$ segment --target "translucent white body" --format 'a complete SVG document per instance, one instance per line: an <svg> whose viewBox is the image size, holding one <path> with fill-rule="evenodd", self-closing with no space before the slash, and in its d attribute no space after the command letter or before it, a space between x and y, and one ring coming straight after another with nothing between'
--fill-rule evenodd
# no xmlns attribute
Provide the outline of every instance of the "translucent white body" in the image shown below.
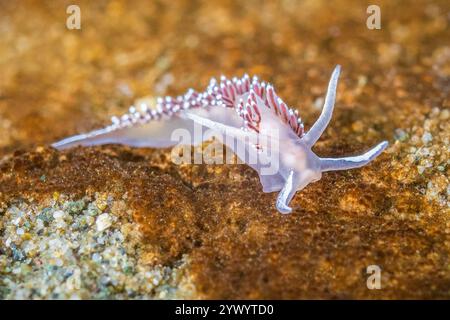
<svg viewBox="0 0 450 320"><path fill-rule="evenodd" d="M181 110L157 120L116 128L109 127L84 134L68 138L52 145L60 150L77 145L87 146L116 143L139 147L169 147L178 143L170 138L174 130L183 129L189 131L194 139L192 143L201 143L203 136L198 137L194 133L194 124L198 124L213 131L223 137L222 142L235 152L237 156L258 172L264 192L279 192L276 204L278 211L282 213L289 213L293 210L288 205L297 191L302 189L312 182L319 180L323 172L334 170L343 170L361 167L376 158L387 146L386 140L364 154L355 157L335 158L321 158L312 152L311 148L326 128L331 118L335 100L337 83L341 67L337 66L331 77L322 112L318 120L305 135L300 136L294 132L274 109L267 108L262 99L257 96L252 98L252 103L257 105L259 112L258 132L242 129L246 124L242 117L236 114L235 109L212 105L201 108ZM264 169L270 161L277 161L276 171L268 174ZM250 92L239 97L241 101L249 98ZM272 153L268 160L267 153ZM256 162L248 160L257 158Z"/></svg>

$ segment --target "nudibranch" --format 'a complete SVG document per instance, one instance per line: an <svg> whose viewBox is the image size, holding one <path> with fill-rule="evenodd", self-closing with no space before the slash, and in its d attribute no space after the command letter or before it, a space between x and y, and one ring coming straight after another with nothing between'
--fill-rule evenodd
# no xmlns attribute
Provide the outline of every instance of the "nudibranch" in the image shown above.
<svg viewBox="0 0 450 320"><path fill-rule="evenodd" d="M290 108L279 98L272 85L261 81L256 77L245 75L241 78L228 79L222 76L219 82L212 78L206 92L197 92L190 88L183 96L159 98L153 107L143 104L137 108L132 106L126 115L112 118L112 124L105 128L67 138L51 145L59 150L79 145L86 146L105 144L123 144L136 147L169 147L178 144L170 137L173 131L181 128L193 132L195 125L225 136L220 140L244 162L258 172L264 192L279 192L276 202L277 211L286 214L293 210L288 206L296 192L303 189L310 183L321 179L322 172L357 168L365 165L377 157L387 147L387 142L383 141L362 155L339 158L319 158L311 149L326 128L332 116L336 95L336 91L340 69L339 64L334 70L330 79L322 111L318 119L308 132L304 132L304 126L298 112ZM266 151L271 151L270 160L278 162L275 171L265 170L268 158ZM203 142L194 136L193 144Z"/></svg>

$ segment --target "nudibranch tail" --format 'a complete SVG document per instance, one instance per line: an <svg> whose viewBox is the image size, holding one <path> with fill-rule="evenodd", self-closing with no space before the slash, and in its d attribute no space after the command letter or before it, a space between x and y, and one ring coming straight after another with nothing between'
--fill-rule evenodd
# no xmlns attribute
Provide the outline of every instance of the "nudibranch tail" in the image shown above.
<svg viewBox="0 0 450 320"><path fill-rule="evenodd" d="M82 134L69 137L52 144L51 146L57 149L61 150L73 147L79 145L86 145L103 144L108 143L108 139L112 139L111 134L112 136L112 131L105 128L90 132L86 134Z"/></svg>

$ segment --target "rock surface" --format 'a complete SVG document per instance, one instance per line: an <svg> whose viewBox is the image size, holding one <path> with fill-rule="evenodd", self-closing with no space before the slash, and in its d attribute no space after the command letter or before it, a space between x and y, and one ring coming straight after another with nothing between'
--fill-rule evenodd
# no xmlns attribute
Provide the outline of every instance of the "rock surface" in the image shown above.
<svg viewBox="0 0 450 320"><path fill-rule="evenodd" d="M369 30L366 26L366 6L352 1L286 1L282 2L226 1L197 3L187 1L80 1L82 30L66 29L66 5L58 2L1 2L0 7L0 175L0 298L446 298L450 298L450 194L449 175L450 7L448 1L417 1L407 6L391 1L381 1L382 30ZM48 146L60 138L104 126L112 115L121 114L138 99L181 94L190 87L203 90L211 76L255 74L272 83L286 102L298 109L308 128L318 116L329 76L336 63L344 67L333 121L314 149L320 155L335 156L357 153L384 139L391 141L388 150L372 164L359 170L326 173L321 180L294 196L292 215L280 215L274 208L276 194L263 194L256 174L246 165L176 165L170 162L170 150L136 149L113 145L58 152ZM381 266L381 290L369 290L366 285L368 265Z"/></svg>

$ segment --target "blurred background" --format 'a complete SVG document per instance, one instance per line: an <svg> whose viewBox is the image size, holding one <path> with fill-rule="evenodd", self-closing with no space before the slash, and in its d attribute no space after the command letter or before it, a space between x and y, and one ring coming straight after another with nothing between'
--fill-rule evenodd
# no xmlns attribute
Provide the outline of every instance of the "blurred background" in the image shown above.
<svg viewBox="0 0 450 320"><path fill-rule="evenodd" d="M284 99L300 111L307 125L317 116L330 73L336 64L342 64L343 74L339 89L340 98L334 121L348 121L361 131L369 135L370 143L388 137L396 127L412 126L443 94L448 94L449 22L448 1L377 2L381 10L381 30L369 30L365 24L369 16L365 9L372 3L364 1L285 1L95 1L77 2L81 12L81 29L68 30L66 26L68 1L1 1L1 17L0 64L2 76L0 81L1 150L11 150L15 147L49 143L59 138L104 124L114 114L120 114L139 97L181 94L191 87L202 91L212 76L239 76L246 72L273 83ZM334 125L330 129L335 135L348 136L346 132Z"/></svg>

